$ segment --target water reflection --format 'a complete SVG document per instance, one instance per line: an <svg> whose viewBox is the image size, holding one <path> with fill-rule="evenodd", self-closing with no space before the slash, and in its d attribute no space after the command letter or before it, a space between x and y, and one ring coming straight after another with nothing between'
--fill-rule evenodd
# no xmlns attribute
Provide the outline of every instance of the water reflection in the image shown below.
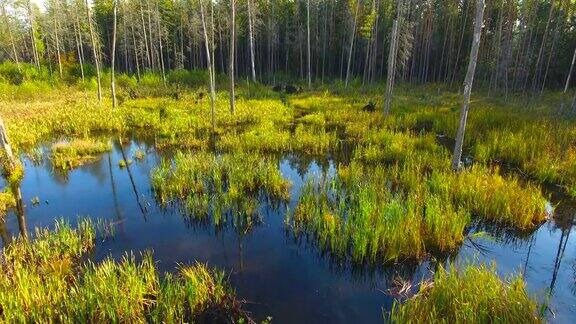
<svg viewBox="0 0 576 324"><path fill-rule="evenodd" d="M382 312L390 309L395 297L403 298L417 290L417 283L430 277L437 267L450 261L467 262L477 256L480 262L496 262L498 271L504 278L507 274L520 272L525 278L531 293L540 296L550 292L550 303L556 315L555 321L576 322L576 243L572 234L576 208L566 198L560 202L554 194L555 218L532 233L514 233L478 224L470 233L488 231L493 239L470 237L457 255L432 258L421 263L411 262L366 265L352 264L319 250L315 240L305 237L296 237L285 229L284 218L286 211L295 208L301 187L307 180L331 176L337 171L333 160L293 154L278 162L282 175L292 182L290 202L281 204L258 195L259 206L254 210L254 217L246 218L234 212L225 213L217 224L208 219L192 218L176 205L163 207L156 205L149 178L150 170L158 164L163 156L170 158L171 151L155 152L153 140L120 144L115 140L113 151L94 163L71 171L64 177L53 171L48 158L39 167L27 162L25 176L18 191L21 208L10 212L0 226L3 247L9 244L12 235L39 226L53 226L55 219L63 217L73 223L79 215L89 215L95 218L104 218L117 224L116 238L99 244L92 257L96 262L109 255L119 259L128 250L138 251L152 249L161 271L172 271L179 264L188 264L198 261L226 270L239 297L248 300L247 308L259 319L271 315L278 322L382 322ZM137 161L123 169L118 167L119 160L129 160L135 150L142 147L149 153L142 161ZM23 203L37 196L50 203L26 209ZM405 286L411 287L406 294Z"/></svg>

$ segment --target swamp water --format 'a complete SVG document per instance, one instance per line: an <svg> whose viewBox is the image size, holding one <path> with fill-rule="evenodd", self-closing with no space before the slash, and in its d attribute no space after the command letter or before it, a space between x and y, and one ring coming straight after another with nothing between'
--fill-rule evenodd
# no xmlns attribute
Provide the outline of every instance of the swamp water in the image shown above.
<svg viewBox="0 0 576 324"><path fill-rule="evenodd" d="M290 203L275 206L263 200L258 208L262 220L249 231L236 231L230 220L218 229L209 221L198 221L185 216L177 206L160 207L156 200L150 184L150 172L161 161L161 156L149 143L134 141L123 146L124 154L135 161L127 168L120 168L118 163L124 157L117 143L112 152L105 154L98 160L64 174L54 171L48 158L36 165L24 157L25 176L20 186L25 207L23 217L11 211L0 228L4 246L9 236L17 234L23 225L29 231L37 226L53 226L55 219L64 218L74 224L79 216L105 220L114 224L114 237L98 243L90 258L97 261L109 256L118 259L131 250L137 255L143 250L152 250L160 271L172 271L179 265L200 261L227 271L238 298L245 300L245 308L259 321L270 315L275 323L296 322L302 323L341 322L377 323L383 321L383 313L389 310L403 281L412 283L412 292L416 291L418 281L431 277L432 262L389 265L376 268L350 265L333 259L319 251L312 238L296 237L285 227L285 213L295 208L300 190L307 180L333 174L336 170L332 163L315 161L292 155L280 161L279 167L283 176L292 183ZM503 276L514 272L523 274L530 293L538 296L539 301L549 300L548 320L557 323L576 323L576 236L573 232L576 216L576 204L559 193L551 193L555 216L532 234L519 236L505 232L492 238L468 239L455 257L456 263L496 261L498 272ZM147 152L142 162L132 158L137 148Z"/></svg>

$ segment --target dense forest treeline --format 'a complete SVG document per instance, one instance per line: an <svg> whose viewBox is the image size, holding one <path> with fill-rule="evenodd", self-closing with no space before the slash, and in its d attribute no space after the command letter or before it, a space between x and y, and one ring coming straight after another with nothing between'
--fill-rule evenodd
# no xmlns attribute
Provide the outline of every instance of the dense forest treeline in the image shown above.
<svg viewBox="0 0 576 324"><path fill-rule="evenodd" d="M219 73L228 73L232 69L237 77L273 83L280 74L308 82L321 82L335 78L363 84L386 79L389 53L395 53L397 62L394 66L396 81L417 83L440 82L459 85L464 78L472 41L475 5L475 0L131 0L45 0L40 7L29 0L2 0L0 27L0 60L31 63L48 69L55 75L75 72L83 75L89 69L115 66L115 70L140 76L146 71L154 71L164 75L171 69L205 69L210 55L212 68ZM475 82L496 91L541 91L546 88L565 89L569 84L569 76L576 53L576 0L487 0ZM389 50L393 32L394 21L398 21L395 52Z"/></svg>

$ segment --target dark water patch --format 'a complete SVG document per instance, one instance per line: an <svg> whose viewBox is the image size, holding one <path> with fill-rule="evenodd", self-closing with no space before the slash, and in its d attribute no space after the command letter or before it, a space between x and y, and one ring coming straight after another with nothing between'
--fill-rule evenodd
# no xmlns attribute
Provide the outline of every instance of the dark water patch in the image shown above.
<svg viewBox="0 0 576 324"><path fill-rule="evenodd" d="M121 146L115 139L112 152L104 154L99 160L71 171L64 177L54 171L48 158L38 165L25 158L25 176L20 186L24 207L21 214L11 211L0 225L3 246L22 229L30 230L36 226L53 226L54 219L65 218L74 224L79 216L104 219L115 225L115 237L100 243L89 257L97 261L109 256L120 258L128 251L153 250L160 271L173 271L178 264L191 264L198 261L222 268L230 273L230 280L239 297L247 301L246 307L258 320L272 315L274 322L328 322L345 323L357 321L363 323L382 322L382 312L390 309L395 297L402 297L401 287L406 283L414 293L419 281L430 277L437 264L447 262L443 259L385 265L360 266L332 258L318 249L314 242L299 238L287 231L284 223L286 210L294 210L301 189L308 179L326 177L336 172L334 159L292 154L282 159L279 164L282 175L292 182L290 202L281 206L263 200L258 208L260 222L249 231L239 231L233 226L215 226L211 221L198 221L186 216L178 206L161 206L157 204L150 182L150 172L164 158L169 159L173 155L170 150L156 151L153 138L135 140ZM496 262L498 271L502 276L518 272L524 275L530 292L542 297L550 293L550 305L556 315L552 322L576 322L576 242L574 228L576 205L552 195L555 217L534 232L525 234L490 232L495 238L476 237L468 239L457 255L450 258L460 262ZM141 161L135 159L127 168L120 168L117 163L125 157L131 158L139 148L147 153ZM34 197L39 197L40 205L31 204ZM487 230L476 226L472 232Z"/></svg>

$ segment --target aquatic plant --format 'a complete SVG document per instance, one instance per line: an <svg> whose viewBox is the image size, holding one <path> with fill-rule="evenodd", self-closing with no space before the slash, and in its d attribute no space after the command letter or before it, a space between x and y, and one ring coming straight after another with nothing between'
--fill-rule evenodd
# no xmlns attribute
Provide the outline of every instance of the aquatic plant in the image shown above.
<svg viewBox="0 0 576 324"><path fill-rule="evenodd" d="M289 191L290 183L282 177L275 161L256 154L244 154L239 152L233 155L227 155L217 156L206 152L184 153L178 152L173 161L165 160L151 172L151 178L152 186L159 201L164 204L174 200L179 200L187 211L194 217L202 219L210 215L216 225L222 224L227 220L224 216L228 213L242 216L249 223L253 222L256 216L261 194L274 200L286 201L289 197Z"/></svg>
<svg viewBox="0 0 576 324"><path fill-rule="evenodd" d="M118 165L120 168L124 168L132 164L132 160L130 159L127 160L121 159L118 161Z"/></svg>
<svg viewBox="0 0 576 324"><path fill-rule="evenodd" d="M339 173L343 177L325 180L318 183L310 182L303 188L298 205L293 213L287 215L286 222L296 234L309 233L315 236L321 248L341 258L351 257L354 262L387 262L405 259L419 259L432 252L448 253L458 248L464 239L464 229L469 223L470 217L466 211L443 202L425 190L415 191L408 194L393 193L388 185L388 169L381 167L366 169L360 166L350 166L355 169L340 168ZM359 177L350 174L358 172L365 176Z"/></svg>
<svg viewBox="0 0 576 324"><path fill-rule="evenodd" d="M112 150L112 145L108 142L102 142L91 139L73 139L72 141L66 142L59 142L54 144L51 149L52 153L51 154L53 166L57 169L64 170L68 170L88 162L98 159L100 154L107 152Z"/></svg>
<svg viewBox="0 0 576 324"><path fill-rule="evenodd" d="M9 188L6 188L4 191L0 192L0 217L4 217L4 216L8 210L8 209L12 208L16 206L16 201L14 197L14 196Z"/></svg>
<svg viewBox="0 0 576 324"><path fill-rule="evenodd" d="M69 224L61 221L57 222L54 231L37 228L34 241L19 238L3 250L3 262L1 267L4 274L0 279L0 304L2 308L0 320L4 322L59 322L70 323L87 321L94 322L172 322L193 321L197 318L210 318L215 321L235 321L246 317L239 307L239 303L225 281L224 274L199 263L189 266L181 266L177 274L160 276L150 253L145 253L139 263L132 254L128 254L119 262L107 259L98 264L91 262L80 264L80 257L94 246L94 226L87 220L81 220L78 229L72 229Z"/></svg>
<svg viewBox="0 0 576 324"><path fill-rule="evenodd" d="M436 273L432 283L423 282L418 293L403 303L395 302L388 320L394 323L489 323L495 322L510 323L539 323L543 321L538 312L538 304L526 293L525 284L520 276L514 276L503 282L498 276L494 267L483 265L477 266L469 265L459 271L454 265L447 270L441 267Z"/></svg>
<svg viewBox="0 0 576 324"><path fill-rule="evenodd" d="M139 160L137 161L141 161L145 158L146 154L145 151L141 149L137 149L134 153L134 159Z"/></svg>
<svg viewBox="0 0 576 324"><path fill-rule="evenodd" d="M530 184L522 184L514 177L503 178L496 169L477 166L455 173L449 170L446 157L436 154L433 148L429 154L424 151L407 151L403 159L388 165L373 165L364 163L362 159L354 158L349 166L339 165L336 176L318 181L310 181L304 186L296 209L286 216L286 222L296 236L303 233L312 234L317 240L320 248L342 258L350 258L355 262L387 262L402 259L419 259L431 253L448 253L456 251L462 243L469 227L475 222L501 225L520 230L531 230L540 225L546 216L545 207L546 201L538 187Z"/></svg>

